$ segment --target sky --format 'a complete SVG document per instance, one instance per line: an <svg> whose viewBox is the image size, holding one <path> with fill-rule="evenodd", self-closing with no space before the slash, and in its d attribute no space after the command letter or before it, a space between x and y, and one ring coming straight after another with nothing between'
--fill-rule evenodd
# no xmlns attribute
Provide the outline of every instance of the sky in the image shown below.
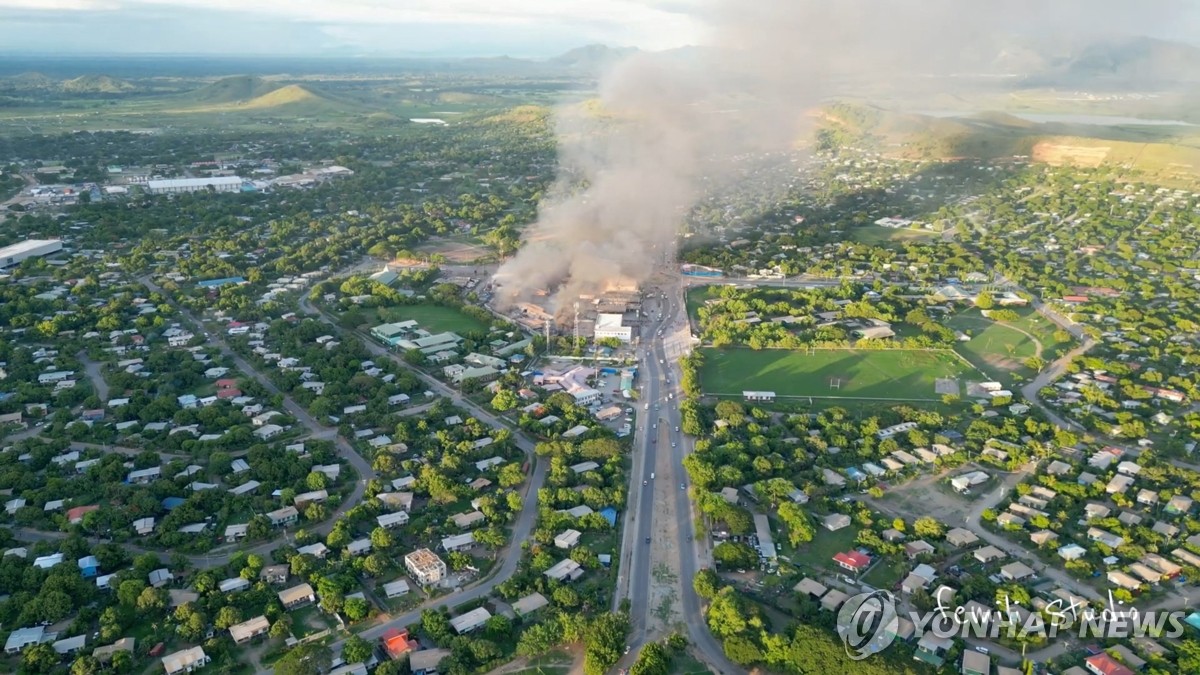
<svg viewBox="0 0 1200 675"><path fill-rule="evenodd" d="M547 57L590 43L665 49L703 42L704 28L697 15L710 0L0 0L0 51L67 55L88 53L340 56L490 56Z"/></svg>

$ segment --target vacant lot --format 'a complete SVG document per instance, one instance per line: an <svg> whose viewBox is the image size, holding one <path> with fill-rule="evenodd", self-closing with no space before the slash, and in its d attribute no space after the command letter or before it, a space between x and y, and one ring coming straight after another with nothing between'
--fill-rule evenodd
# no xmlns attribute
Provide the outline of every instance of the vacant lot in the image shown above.
<svg viewBox="0 0 1200 675"><path fill-rule="evenodd" d="M744 390L774 391L778 396L823 397L829 396L915 400L938 400L934 384L937 378L956 378L966 373L969 368L954 353L944 351L888 350L830 350L802 351L731 349L704 349L704 364L701 375L704 392L711 395L740 396Z"/></svg>
<svg viewBox="0 0 1200 675"><path fill-rule="evenodd" d="M464 314L453 308L429 304L416 305L386 308L380 308L379 313L379 322L398 322L408 320L416 320L422 328L432 333L445 332L453 332L461 334L485 330L486 326L475 319Z"/></svg>

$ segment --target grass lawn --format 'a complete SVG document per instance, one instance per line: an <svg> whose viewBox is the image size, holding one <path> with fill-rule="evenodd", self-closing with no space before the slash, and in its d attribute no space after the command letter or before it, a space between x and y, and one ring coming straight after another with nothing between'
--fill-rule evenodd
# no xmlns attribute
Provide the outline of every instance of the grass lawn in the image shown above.
<svg viewBox="0 0 1200 675"><path fill-rule="evenodd" d="M955 350L972 363L986 372L999 375L1018 373L1027 377L1033 374L1024 364L1025 360L1039 353L1039 344L1028 335L1010 325L992 322L985 318L961 315L950 320L948 324L952 329L963 332L972 337L969 341L956 343Z"/></svg>
<svg viewBox="0 0 1200 675"><path fill-rule="evenodd" d="M832 560L833 556L840 552L846 552L854 549L858 529L853 523L849 526L834 532L829 531L819 524L821 517L814 515L817 525L817 533L812 541L799 547L790 553L792 563L798 566L805 566L813 568L820 568L832 571L840 570Z"/></svg>
<svg viewBox="0 0 1200 675"><path fill-rule="evenodd" d="M903 561L898 560L894 561L883 560L872 567L862 578L863 582L879 589L890 590L905 577L908 571L908 565Z"/></svg>
<svg viewBox="0 0 1200 675"><path fill-rule="evenodd" d="M705 394L738 397L745 390L775 391L779 396L851 397L910 400L940 400L933 383L938 378L955 378L972 372L957 356L948 351L887 350L818 350L810 354L805 351L730 349L706 349L700 376Z"/></svg>
<svg viewBox="0 0 1200 675"><path fill-rule="evenodd" d="M466 315L453 308L429 304L421 304L378 309L379 323L389 323L415 319L420 327L432 333L451 332L462 334L486 330L487 326L473 318Z"/></svg>
<svg viewBox="0 0 1200 675"><path fill-rule="evenodd" d="M707 286L697 286L688 288L685 299L685 302L688 315L693 321L698 321L698 310L703 307L706 300L720 298L719 293L722 286L716 285L709 285Z"/></svg>

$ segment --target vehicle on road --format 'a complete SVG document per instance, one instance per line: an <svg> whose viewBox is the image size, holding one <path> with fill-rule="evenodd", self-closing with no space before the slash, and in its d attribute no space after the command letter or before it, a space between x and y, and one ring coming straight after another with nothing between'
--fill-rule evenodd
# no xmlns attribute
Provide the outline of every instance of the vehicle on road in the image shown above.
<svg viewBox="0 0 1200 675"><path fill-rule="evenodd" d="M650 478L653 479L655 478L655 474L653 471L650 475Z"/></svg>
<svg viewBox="0 0 1200 675"><path fill-rule="evenodd" d="M673 448L677 447L677 443L673 442L672 445Z"/></svg>
<svg viewBox="0 0 1200 675"><path fill-rule="evenodd" d="M644 486L648 485L648 480L644 480L643 483Z"/></svg>
<svg viewBox="0 0 1200 675"><path fill-rule="evenodd" d="M678 426L675 427L675 432L680 432L680 427Z"/></svg>
<svg viewBox="0 0 1200 675"><path fill-rule="evenodd" d="M645 542L648 544L652 543L651 542L651 537L646 537Z"/></svg>
<svg viewBox="0 0 1200 675"><path fill-rule="evenodd" d="M680 489L682 490L686 490L686 485L685 483L681 483L680 485Z"/></svg>

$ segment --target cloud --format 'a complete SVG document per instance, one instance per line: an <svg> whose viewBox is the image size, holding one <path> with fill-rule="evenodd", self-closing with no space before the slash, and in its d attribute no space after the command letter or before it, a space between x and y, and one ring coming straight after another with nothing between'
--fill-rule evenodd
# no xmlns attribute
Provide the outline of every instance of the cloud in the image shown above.
<svg viewBox="0 0 1200 675"><path fill-rule="evenodd" d="M498 42L504 42L507 32L521 37L521 43L545 41L561 44L565 35L576 41L596 41L661 49L694 43L702 33L702 25L692 12L709 0L545 0L333 0L121 0L0 0L0 17L7 10L20 10L26 17L72 10L108 11L110 17L119 17L132 29L145 22L148 13L170 12L186 26L192 19L223 22L233 26L236 22L253 21L268 28L275 21L282 31L285 24L303 23L326 27L351 44L355 27L377 33L380 28L410 29L420 26L441 27L451 40L454 26L487 28L494 32ZM364 46L379 47L378 40L365 39L358 42Z"/></svg>

